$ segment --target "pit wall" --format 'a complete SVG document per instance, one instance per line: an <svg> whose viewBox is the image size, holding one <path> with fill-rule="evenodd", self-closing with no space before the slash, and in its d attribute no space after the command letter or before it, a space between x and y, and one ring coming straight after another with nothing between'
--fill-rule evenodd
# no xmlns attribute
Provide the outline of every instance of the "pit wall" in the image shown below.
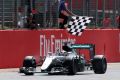
<svg viewBox="0 0 120 80"><path fill-rule="evenodd" d="M74 36L70 34L65 30L53 29L48 29L44 30L15 30L5 31L7 30L0 31L0 68L14 68L22 66L22 62L25 56L30 55L35 57L38 63L40 59L40 56L46 56L48 52L55 52L59 49L60 50L62 50L62 43L66 41L70 41L73 43L82 44L86 43L95 44L96 50L95 48L96 54L104 54L106 57L108 62L120 62L120 30L116 29L102 29L104 30L98 29L88 29L83 32L82 36ZM84 49L83 52L85 52L85 56L87 54L88 56L88 51L84 51Z"/></svg>

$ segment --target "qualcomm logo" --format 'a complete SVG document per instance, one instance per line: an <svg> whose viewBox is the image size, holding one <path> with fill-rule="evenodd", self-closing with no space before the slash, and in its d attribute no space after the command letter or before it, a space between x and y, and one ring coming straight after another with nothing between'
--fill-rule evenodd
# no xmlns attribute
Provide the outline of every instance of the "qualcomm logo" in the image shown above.
<svg viewBox="0 0 120 80"><path fill-rule="evenodd" d="M40 56L46 56L48 52L57 53L55 52L59 49L61 52L62 48L62 44L67 41L69 41L73 43L75 43L76 40L75 39L67 38L63 38L63 34L59 35L61 36L51 35L49 37L45 35L40 35ZM59 38L58 39L58 37L59 37Z"/></svg>

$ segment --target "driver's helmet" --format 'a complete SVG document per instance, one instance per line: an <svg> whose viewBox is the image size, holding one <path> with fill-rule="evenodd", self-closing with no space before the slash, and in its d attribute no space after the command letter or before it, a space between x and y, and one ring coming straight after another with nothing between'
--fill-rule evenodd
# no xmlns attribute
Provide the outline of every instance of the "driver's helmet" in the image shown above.
<svg viewBox="0 0 120 80"><path fill-rule="evenodd" d="M68 52L71 51L72 51L71 44L69 42L65 42L62 47L63 50Z"/></svg>

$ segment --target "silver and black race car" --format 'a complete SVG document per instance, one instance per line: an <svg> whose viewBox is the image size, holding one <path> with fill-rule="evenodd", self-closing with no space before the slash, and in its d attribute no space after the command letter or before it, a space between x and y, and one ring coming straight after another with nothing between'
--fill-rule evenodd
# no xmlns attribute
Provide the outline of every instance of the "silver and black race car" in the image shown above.
<svg viewBox="0 0 120 80"><path fill-rule="evenodd" d="M95 55L95 45L91 44L71 44L65 43L63 46L63 51L59 51L54 54L50 53L49 52L45 59L41 67L41 72L44 73L52 74L55 73L65 73L69 75L74 75L78 72L82 72L86 70L88 68L89 68L95 72L93 73L100 74L104 74L106 72L107 68L107 63L106 59L104 55ZM23 62L23 66L24 67L20 68L20 72L22 72L26 74L27 75L33 75L35 72L36 66L36 62L34 57L32 56L29 56L25 57L25 58ZM78 49L88 49L90 53L90 59L88 62L85 58L83 54L79 53Z"/></svg>

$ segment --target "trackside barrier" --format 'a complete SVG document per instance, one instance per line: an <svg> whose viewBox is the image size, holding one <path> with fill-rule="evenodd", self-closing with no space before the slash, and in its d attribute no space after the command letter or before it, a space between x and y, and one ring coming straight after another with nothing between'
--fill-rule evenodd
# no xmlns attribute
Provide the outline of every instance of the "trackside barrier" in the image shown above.
<svg viewBox="0 0 120 80"><path fill-rule="evenodd" d="M66 41L70 41L73 43L88 43L95 44L96 48L96 50L95 50L97 54L104 54L106 57L108 62L120 62L120 30L116 29L89 29L85 30L82 36L73 36L65 31L67 30L53 29L48 29L44 30L13 30L5 31L7 30L0 31L0 68L13 68L20 67L25 56L30 55L35 56L35 57L37 60L38 63L40 59L38 58L46 56L48 52L55 52L59 49L60 51L62 48L62 43ZM85 51L85 56L89 52L83 50L84 53Z"/></svg>

